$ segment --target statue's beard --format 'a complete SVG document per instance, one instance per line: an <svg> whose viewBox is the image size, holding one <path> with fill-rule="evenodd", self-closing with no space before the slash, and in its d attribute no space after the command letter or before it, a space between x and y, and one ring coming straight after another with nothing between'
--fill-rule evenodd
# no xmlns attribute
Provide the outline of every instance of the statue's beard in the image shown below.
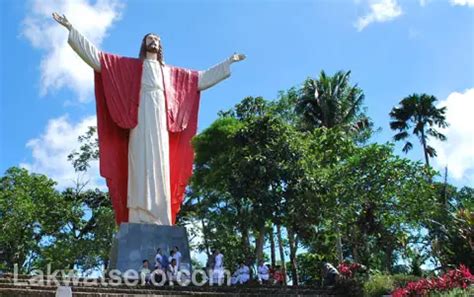
<svg viewBox="0 0 474 297"><path fill-rule="evenodd" d="M154 43L152 43L147 46L146 51L152 53L158 53L159 49L158 44Z"/></svg>

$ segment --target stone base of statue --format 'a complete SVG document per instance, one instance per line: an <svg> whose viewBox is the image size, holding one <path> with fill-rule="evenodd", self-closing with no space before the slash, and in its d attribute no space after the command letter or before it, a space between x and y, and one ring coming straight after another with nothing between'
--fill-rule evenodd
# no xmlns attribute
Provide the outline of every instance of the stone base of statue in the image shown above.
<svg viewBox="0 0 474 297"><path fill-rule="evenodd" d="M186 230L184 227L176 226L163 226L152 224L122 223L113 241L108 271L115 269L121 272L124 277L128 270L139 271L142 266L143 260L148 259L151 269L154 265L157 248L161 248L162 254L168 257L170 256L170 252L173 247L177 246L182 255L180 266L180 270L186 270L191 272L191 262L189 246Z"/></svg>

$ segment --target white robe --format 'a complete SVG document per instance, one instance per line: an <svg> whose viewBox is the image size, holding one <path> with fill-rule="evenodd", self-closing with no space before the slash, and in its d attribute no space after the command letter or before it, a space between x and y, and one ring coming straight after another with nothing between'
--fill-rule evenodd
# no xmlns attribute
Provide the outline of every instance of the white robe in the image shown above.
<svg viewBox="0 0 474 297"><path fill-rule="evenodd" d="M248 266L246 265L242 266L244 267L239 267L234 274L234 275L231 279L231 284L235 285L236 284L242 284L247 282L250 278L250 270Z"/></svg>
<svg viewBox="0 0 474 297"><path fill-rule="evenodd" d="M176 263L179 271L181 268L180 266L181 262L182 254L178 251L174 254L173 258L176 260Z"/></svg>
<svg viewBox="0 0 474 297"><path fill-rule="evenodd" d="M260 265L262 266L258 266L258 280L260 281L265 280L263 281L268 281L269 279L269 268L265 265Z"/></svg>
<svg viewBox="0 0 474 297"><path fill-rule="evenodd" d="M171 225L171 202L169 156L169 146L163 82L162 75L170 71L167 66L162 67L157 60L145 59L143 65L143 70L141 82L140 101L138 113L138 125L131 130L129 140L127 206L129 210L129 223L146 223L162 225ZM69 35L68 42L75 52L89 65L96 71L100 73L100 51L74 28L71 28ZM205 71L199 71L198 88L203 91L230 76L230 67L231 61L228 59L223 62Z"/></svg>
<svg viewBox="0 0 474 297"><path fill-rule="evenodd" d="M213 282L214 283L220 284L224 278L224 255L220 253L215 256L215 262L214 267L212 272L212 276Z"/></svg>

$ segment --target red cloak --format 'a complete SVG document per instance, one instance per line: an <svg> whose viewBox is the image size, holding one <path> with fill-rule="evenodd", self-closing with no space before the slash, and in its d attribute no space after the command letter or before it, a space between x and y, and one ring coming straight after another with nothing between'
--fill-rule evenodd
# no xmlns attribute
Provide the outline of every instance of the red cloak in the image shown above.
<svg viewBox="0 0 474 297"><path fill-rule="evenodd" d="M95 88L99 145L99 151L100 173L106 180L115 213L115 217L117 224L128 221L127 197L128 179L128 152L129 130L136 126L138 122L138 108L139 104L143 61L139 59L122 57L102 52L100 59L101 63L101 73L95 72ZM172 224L174 224L182 202L186 185L192 173L192 169L194 154L190 139L196 134L200 94L198 87L198 72L177 67L163 66L163 83L165 90L167 121L169 137L169 148L171 203Z"/></svg>

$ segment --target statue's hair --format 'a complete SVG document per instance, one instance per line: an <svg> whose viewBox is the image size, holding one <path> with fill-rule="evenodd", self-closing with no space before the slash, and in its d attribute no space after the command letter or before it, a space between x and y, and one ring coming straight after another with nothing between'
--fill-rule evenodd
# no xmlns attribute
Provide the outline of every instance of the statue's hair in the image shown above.
<svg viewBox="0 0 474 297"><path fill-rule="evenodd" d="M160 36L154 33L148 33L143 37L140 49L139 55L139 59L144 60L146 57L147 48L146 45L146 38L151 35ZM160 39L158 51L157 55L157 59L160 63L160 64L164 65L163 52L162 46L161 39Z"/></svg>

